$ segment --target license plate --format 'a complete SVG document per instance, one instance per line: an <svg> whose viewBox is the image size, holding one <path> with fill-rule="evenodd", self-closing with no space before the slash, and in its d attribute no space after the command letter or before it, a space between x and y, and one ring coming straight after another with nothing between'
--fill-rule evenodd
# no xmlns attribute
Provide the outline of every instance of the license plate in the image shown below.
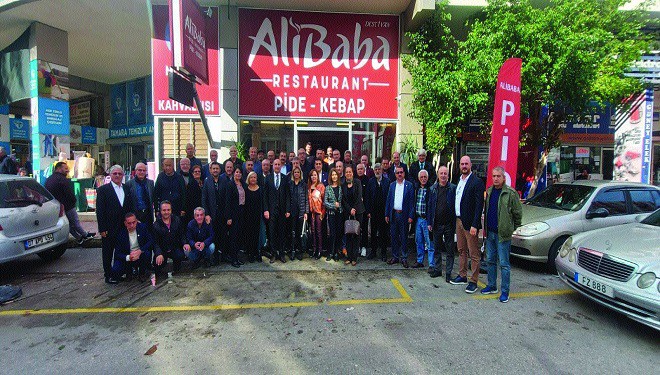
<svg viewBox="0 0 660 375"><path fill-rule="evenodd" d="M614 299L614 291L612 287L606 284L602 283L582 274L575 273L574 280L580 284L592 290L608 296Z"/></svg>
<svg viewBox="0 0 660 375"><path fill-rule="evenodd" d="M24 245L26 250L34 247L54 241L54 237L52 233L31 239L26 240Z"/></svg>

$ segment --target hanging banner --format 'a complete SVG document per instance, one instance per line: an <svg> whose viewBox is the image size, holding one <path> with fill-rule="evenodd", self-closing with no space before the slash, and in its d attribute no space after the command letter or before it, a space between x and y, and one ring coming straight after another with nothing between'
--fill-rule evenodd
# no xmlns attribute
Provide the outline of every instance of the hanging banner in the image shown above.
<svg viewBox="0 0 660 375"><path fill-rule="evenodd" d="M145 96L146 92L145 87L145 78L141 78L126 83L126 91L127 99L126 99L128 115L128 125L139 125L147 122L146 115L146 103Z"/></svg>
<svg viewBox="0 0 660 375"><path fill-rule="evenodd" d="M172 33L173 66L178 70L189 75L193 75L199 83L208 84L208 65L206 39L206 22L207 18L199 4L194 0L169 0L170 22ZM217 32L211 30L211 34Z"/></svg>
<svg viewBox="0 0 660 375"><path fill-rule="evenodd" d="M152 106L153 116L198 116L197 108L183 105L169 98L168 76L167 72L173 64L168 5L153 5L152 10L154 33L151 41L152 51L152 102L147 104ZM196 85L197 90L206 116L220 116L219 83L219 7L203 7L204 13L207 18L206 25L205 42L208 61L208 85Z"/></svg>
<svg viewBox="0 0 660 375"><path fill-rule="evenodd" d="M498 166L503 167L506 172L506 184L512 187L516 186L517 165L519 142L520 108L521 92L521 74L522 60L518 58L510 58L504 63L499 71L496 90L492 132L491 137L487 176L487 186L492 185L492 169Z"/></svg>
<svg viewBox="0 0 660 375"><path fill-rule="evenodd" d="M127 122L127 114L126 91L126 83L116 84L111 87L111 107L112 127L126 126Z"/></svg>
<svg viewBox="0 0 660 375"><path fill-rule="evenodd" d="M10 130L10 138L13 140L29 140L31 132L30 126L30 122L28 120L13 118L9 118Z"/></svg>
<svg viewBox="0 0 660 375"><path fill-rule="evenodd" d="M648 89L642 94L630 99L631 104L628 108L617 110L617 121L615 135L614 164L614 180L646 183L650 183L651 171L651 147L653 123L653 89Z"/></svg>
<svg viewBox="0 0 660 375"><path fill-rule="evenodd" d="M340 118L386 120L398 120L398 95L399 16L244 9L239 9L239 116L266 117Z"/></svg>

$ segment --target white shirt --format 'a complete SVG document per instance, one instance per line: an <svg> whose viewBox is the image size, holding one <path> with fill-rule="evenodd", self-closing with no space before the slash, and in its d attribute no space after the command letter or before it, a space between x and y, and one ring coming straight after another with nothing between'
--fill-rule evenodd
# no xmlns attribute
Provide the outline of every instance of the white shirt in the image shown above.
<svg viewBox="0 0 660 375"><path fill-rule="evenodd" d="M400 183L397 182L395 188L395 193L394 200L393 209L401 211L402 209L404 193L405 181Z"/></svg>
<svg viewBox="0 0 660 375"><path fill-rule="evenodd" d="M467 177L463 178L462 174L459 180L456 191L455 208L457 218L458 216L459 218L461 214L460 211L460 206L463 193L467 181L471 175L471 171L470 173Z"/></svg>
<svg viewBox="0 0 660 375"><path fill-rule="evenodd" d="M133 251L139 248L139 244L138 240L137 231L132 231L134 232L129 232L129 243L130 251ZM126 261L130 261L130 255L126 255Z"/></svg>
<svg viewBox="0 0 660 375"><path fill-rule="evenodd" d="M111 182L111 183L118 198L121 206L123 207L125 195L122 185L118 185L113 182Z"/></svg>

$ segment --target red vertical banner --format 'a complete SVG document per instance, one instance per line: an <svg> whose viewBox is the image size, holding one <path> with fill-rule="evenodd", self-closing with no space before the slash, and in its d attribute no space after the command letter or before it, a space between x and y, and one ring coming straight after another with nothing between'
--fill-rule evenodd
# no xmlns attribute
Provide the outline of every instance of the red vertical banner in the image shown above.
<svg viewBox="0 0 660 375"><path fill-rule="evenodd" d="M519 142L520 109L521 93L521 72L522 60L518 58L510 58L504 63L499 71L496 90L492 132L491 137L487 176L487 186L492 185L492 169L498 166L503 167L506 172L506 184L515 188Z"/></svg>

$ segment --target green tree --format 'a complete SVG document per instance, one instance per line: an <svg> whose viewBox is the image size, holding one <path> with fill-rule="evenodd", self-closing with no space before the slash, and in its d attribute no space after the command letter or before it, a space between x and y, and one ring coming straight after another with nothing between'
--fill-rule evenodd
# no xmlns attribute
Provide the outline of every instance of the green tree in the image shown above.
<svg viewBox="0 0 660 375"><path fill-rule="evenodd" d="M413 98L410 115L424 127L425 133L425 148L432 152L441 152L446 149L452 149L456 143L456 139L461 130L459 120L463 118L463 111L460 100L456 100L457 84L455 77L458 59L457 48L457 42L446 23L452 17L446 10L446 2L436 4L436 10L431 18L416 32L405 34L409 39L408 45L410 53L402 56L403 67L410 73L411 78L404 83L411 85L413 92Z"/></svg>
<svg viewBox="0 0 660 375"><path fill-rule="evenodd" d="M454 91L454 104L449 106L455 111L448 114L444 104L436 109L462 122L469 118L492 119L497 72L505 60L512 57L523 59L521 103L521 143L541 147L544 151L535 166L537 181L544 169L549 149L558 146L562 130L560 125L569 119L569 113L578 117L586 111L591 99L601 103L617 103L642 89L644 85L640 80L624 76L625 70L649 48L651 38L641 31L649 22L647 12L642 8L630 11L620 10L629 0L550 0L542 7L532 7L530 0L491 0L481 16L468 23L469 31L466 40L458 43L458 52L450 60L453 70L447 74L455 82L443 82ZM544 107L550 108L550 115L542 118L541 112ZM490 131L492 123L488 122L486 131ZM421 94L416 88L415 95Z"/></svg>

